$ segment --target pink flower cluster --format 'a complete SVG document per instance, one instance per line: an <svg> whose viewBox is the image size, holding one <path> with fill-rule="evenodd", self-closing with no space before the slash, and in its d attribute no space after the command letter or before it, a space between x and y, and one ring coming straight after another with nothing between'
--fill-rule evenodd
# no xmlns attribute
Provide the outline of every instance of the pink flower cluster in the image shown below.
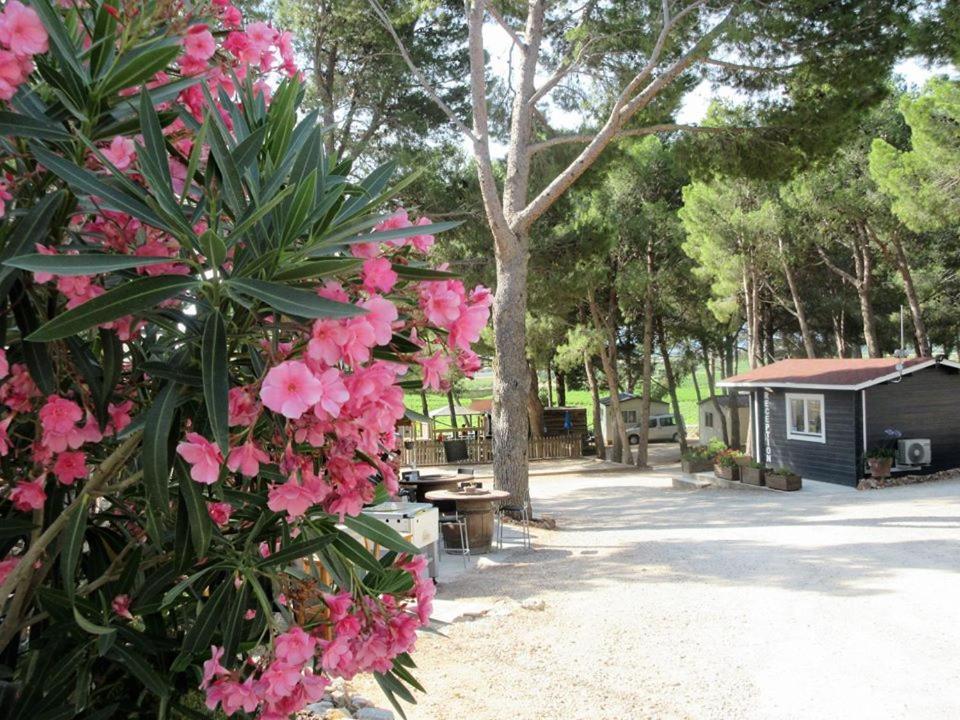
<svg viewBox="0 0 960 720"><path fill-rule="evenodd" d="M221 664L224 653L223 649L215 646L211 647L211 658L204 663L202 687L205 691L207 708L213 710L219 707L228 717L241 710L247 713L259 712L258 717L262 720L285 720L308 704L320 700L330 681L314 669L314 660L318 643L317 639L299 627L293 627L275 638L272 657L263 659L257 664L253 673L242 679L239 672L229 670Z"/></svg>
<svg viewBox="0 0 960 720"><path fill-rule="evenodd" d="M48 51L48 35L37 13L17 0L9 0L0 16L0 99L9 101L34 69L33 56Z"/></svg>
<svg viewBox="0 0 960 720"><path fill-rule="evenodd" d="M326 595L329 639L325 640L296 626L275 637L271 654L248 663L254 669L244 678L240 670L231 670L224 666L224 649L216 646L211 647L211 657L204 663L201 687L205 692L207 707L212 710L219 707L228 717L241 710L247 713L259 712L260 720L280 720L300 711L308 704L320 699L329 683L328 677L351 678L362 672L388 672L397 656L414 650L417 629L429 623L435 589L434 583L426 574L426 557L420 556L399 558L397 566L412 575L413 589L404 595L356 596L344 591Z"/></svg>
<svg viewBox="0 0 960 720"><path fill-rule="evenodd" d="M333 629L332 639L322 642L322 668L331 676L349 679L362 672L387 672L398 654L413 651L416 639L416 630L429 623L435 589L434 583L426 574L426 557L420 555L405 559L398 565L414 577L414 587L412 592L413 608L391 594L375 598L365 596L358 599L349 593L343 592L325 597Z"/></svg>

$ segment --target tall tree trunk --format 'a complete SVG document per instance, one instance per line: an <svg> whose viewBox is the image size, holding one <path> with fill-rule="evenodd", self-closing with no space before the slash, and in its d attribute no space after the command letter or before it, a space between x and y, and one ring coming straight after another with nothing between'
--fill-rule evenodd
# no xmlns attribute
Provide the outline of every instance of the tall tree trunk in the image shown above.
<svg viewBox="0 0 960 720"><path fill-rule="evenodd" d="M833 323L836 351L838 357L843 358L847 356L847 350L844 325L845 324L844 314L841 309L841 313L839 317L833 316Z"/></svg>
<svg viewBox="0 0 960 720"><path fill-rule="evenodd" d="M664 372L673 411L678 427L678 436L681 454L687 453L687 442L685 421L681 413L677 392L677 386L664 330L662 319L658 318L656 324L660 350L664 368Z"/></svg>
<svg viewBox="0 0 960 720"><path fill-rule="evenodd" d="M877 331L875 314L872 303L873 273L873 259L865 229L863 225L858 222L853 240L854 244L854 259L857 281L855 285L860 306L865 341L869 357L878 358L882 356Z"/></svg>
<svg viewBox="0 0 960 720"><path fill-rule="evenodd" d="M912 275L910 264L898 234L894 232L891 236L891 242L896 254L898 267L904 284L905 294L907 298L914 327L914 333L919 355L923 357L929 357L933 354L921 307Z"/></svg>
<svg viewBox="0 0 960 720"><path fill-rule="evenodd" d="M528 368L529 386L527 408L529 423L531 437L543 437L543 421L544 408L539 395L539 390L537 370L532 361L528 361Z"/></svg>
<svg viewBox="0 0 960 720"><path fill-rule="evenodd" d="M453 395L451 390L447 392L448 407L450 414L450 420L452 429L456 432L457 426L457 419L454 400Z"/></svg>
<svg viewBox="0 0 960 720"><path fill-rule="evenodd" d="M723 410L716 392L716 386L714 370L711 364L711 360L709 350L705 341L701 341L701 348L707 375L708 388L710 395L716 414L721 426L723 443L729 448L731 445L729 428Z"/></svg>
<svg viewBox="0 0 960 720"><path fill-rule="evenodd" d="M794 272L786 256L783 239L778 237L779 254L784 274L787 282L799 327L807 358L816 358L816 351L813 336L808 323L805 304L798 291Z"/></svg>
<svg viewBox="0 0 960 720"><path fill-rule="evenodd" d="M606 343L600 354L609 394L609 404L607 408L607 432L611 437L613 448L611 455L615 461L629 464L631 460L631 453L624 426L619 395L620 389L616 352L616 339L611 321L603 319L594 292L591 288L588 292L588 301L596 329L603 333Z"/></svg>
<svg viewBox="0 0 960 720"><path fill-rule="evenodd" d="M527 277L527 254L525 250L511 254L496 252L497 285L492 310L495 348L492 415L493 465L496 487L511 493L515 502L521 502L528 498L528 422L527 403L530 382L526 356L525 319Z"/></svg>
<svg viewBox="0 0 960 720"><path fill-rule="evenodd" d="M553 386L553 377L551 363L548 361L546 368L547 378L547 405L552 408L554 406L553 399L554 395Z"/></svg>
<svg viewBox="0 0 960 720"><path fill-rule="evenodd" d="M741 447L742 443L742 429L740 425L738 412L730 412L729 427L730 446L737 449ZM733 335L728 339L728 343L726 348L727 364L730 369L730 374L736 374L733 370L735 359L739 356L737 345L737 336ZM727 395L734 395L730 402L736 402L735 391L728 390Z"/></svg>
<svg viewBox="0 0 960 720"><path fill-rule="evenodd" d="M699 368L697 363L694 363L691 375L692 382L694 386L698 409L703 400L702 393L698 378L698 372Z"/></svg>
<svg viewBox="0 0 960 720"><path fill-rule="evenodd" d="M566 396L566 372L558 369L555 374L556 380L557 405L560 407L567 407Z"/></svg>
<svg viewBox="0 0 960 720"><path fill-rule="evenodd" d="M764 322L764 351L763 364L773 363L776 356L774 319L768 303L765 303L763 312Z"/></svg>
<svg viewBox="0 0 960 720"><path fill-rule="evenodd" d="M642 408L640 424L640 439L636 464L640 468L648 468L649 450L649 430L650 408L652 385L652 363L654 327L654 249L652 235L648 238L646 252L646 262L647 282L644 294L643 316L644 320L643 329L643 359L642 382Z"/></svg>
<svg viewBox="0 0 960 720"><path fill-rule="evenodd" d="M584 368L589 390L591 394L593 413L593 428L596 446L597 456L606 458L606 448L602 430L600 397L595 367L591 357L588 352L584 352Z"/></svg>

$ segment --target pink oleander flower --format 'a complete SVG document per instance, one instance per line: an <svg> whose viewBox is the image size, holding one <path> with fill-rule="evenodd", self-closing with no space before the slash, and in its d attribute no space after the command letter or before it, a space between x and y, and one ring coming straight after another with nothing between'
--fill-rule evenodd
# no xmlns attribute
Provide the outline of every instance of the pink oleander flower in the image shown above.
<svg viewBox="0 0 960 720"><path fill-rule="evenodd" d="M275 660L262 672L259 681L255 684L259 695L269 702L277 702L293 693L300 681L300 669Z"/></svg>
<svg viewBox="0 0 960 720"><path fill-rule="evenodd" d="M0 379L6 378L10 371L9 364L7 359L5 350L2 348L0 348Z"/></svg>
<svg viewBox="0 0 960 720"><path fill-rule="evenodd" d="M218 680L209 686L206 690L206 706L213 711L219 704L223 712L229 717L241 709L248 713L253 713L261 703L258 694L254 689L252 676L242 683L226 678Z"/></svg>
<svg viewBox="0 0 960 720"><path fill-rule="evenodd" d="M203 676L200 688L205 688L217 677L228 674L228 670L220 664L224 654L224 648L211 645L211 658L203 662Z"/></svg>
<svg viewBox="0 0 960 720"><path fill-rule="evenodd" d="M0 586L4 583L9 575L14 569L20 561L20 557L12 556L0 561Z"/></svg>
<svg viewBox="0 0 960 720"><path fill-rule="evenodd" d="M472 378L475 373L481 369L482 363L478 355L470 349L462 349L457 352L456 359L457 368L468 378Z"/></svg>
<svg viewBox="0 0 960 720"><path fill-rule="evenodd" d="M121 594L114 597L111 603L111 608L114 613L120 617L130 620L134 618L133 617L130 611L130 605L131 601L129 596L125 594Z"/></svg>
<svg viewBox="0 0 960 720"><path fill-rule="evenodd" d="M270 48L277 40L279 36L279 32L263 22L256 22L248 25L246 29L246 36L249 43L258 53L269 52Z"/></svg>
<svg viewBox="0 0 960 720"><path fill-rule="evenodd" d="M108 413L110 417L110 424L115 433L120 432L129 425L132 421L130 413L133 407L133 402L128 400L118 404L108 403Z"/></svg>
<svg viewBox="0 0 960 720"><path fill-rule="evenodd" d="M6 456L9 452L11 448L11 441L9 435L9 427L15 416L12 414L4 418L0 423L0 457Z"/></svg>
<svg viewBox="0 0 960 720"><path fill-rule="evenodd" d="M176 451L191 467L190 475L193 480L202 484L213 484L217 482L223 460L222 453L216 445L197 433L191 432L186 435L185 441L178 444Z"/></svg>
<svg viewBox="0 0 960 720"><path fill-rule="evenodd" d="M84 414L82 408L74 402L56 395L50 395L38 414L42 432L42 441L46 447L55 452L62 452L70 448L75 449L80 447L84 441L84 431L76 426Z"/></svg>
<svg viewBox="0 0 960 720"><path fill-rule="evenodd" d="M196 24L190 26L186 36L182 39L185 55L189 58L203 62L213 56L216 50L216 44L213 35L205 24Z"/></svg>
<svg viewBox="0 0 960 720"><path fill-rule="evenodd" d="M207 511L209 516L217 526L222 526L229 522L233 508L231 504L227 502L212 502L207 504Z"/></svg>
<svg viewBox="0 0 960 720"><path fill-rule="evenodd" d="M20 480L10 494L10 499L16 509L22 512L27 512L42 509L47 496L44 488L46 475L42 475L34 481Z"/></svg>
<svg viewBox="0 0 960 720"><path fill-rule="evenodd" d="M391 262L385 258L375 258L364 261L361 274L363 286L368 292L383 292L388 293L392 290L398 279L398 275L392 268Z"/></svg>
<svg viewBox="0 0 960 720"><path fill-rule="evenodd" d="M266 407L290 419L298 419L308 409L314 405L322 398L323 386L304 363L300 361L287 361L274 366L267 374L260 391L260 398Z"/></svg>
<svg viewBox="0 0 960 720"><path fill-rule="evenodd" d="M40 53L45 53L48 49L48 36L43 24L38 15L32 8L27 7L17 0L9 0L0 18L0 41L14 53L21 56L30 56Z"/></svg>
<svg viewBox="0 0 960 720"><path fill-rule="evenodd" d="M329 490L322 480L316 479L311 482L298 483L293 477L283 483L271 485L268 492L268 507L275 512L285 511L289 519L294 519L305 514L308 509L323 500Z"/></svg>
<svg viewBox="0 0 960 720"><path fill-rule="evenodd" d="M254 477L258 474L260 463L265 463L269 462L270 457L251 440L246 443L231 450L227 460L227 467L232 472L239 472L243 475L249 477Z"/></svg>
<svg viewBox="0 0 960 720"><path fill-rule="evenodd" d="M332 366L338 363L342 356L341 346L346 342L347 333L342 323L329 319L321 319L315 321L312 327L311 338L308 343L307 352L308 357L316 361Z"/></svg>
<svg viewBox="0 0 960 720"><path fill-rule="evenodd" d="M136 147L134 143L131 139L121 136L116 136L111 141L109 145L101 151L105 158L120 171L124 171L131 167L136 158Z"/></svg>
<svg viewBox="0 0 960 720"><path fill-rule="evenodd" d="M368 312L363 318L372 329L376 345L387 345L393 337L393 325L398 319L399 315L396 305L389 300L379 295L375 295L357 304Z"/></svg>
<svg viewBox="0 0 960 720"><path fill-rule="evenodd" d="M428 321L433 325L443 328L447 328L459 318L465 294L462 284L457 281L432 281L420 283L420 305Z"/></svg>
<svg viewBox="0 0 960 720"><path fill-rule="evenodd" d="M314 414L321 419L330 419L337 418L340 414L341 407L346 403L350 396L343 381L341 372L335 368L330 368L320 373L317 377L321 385L321 395L314 407Z"/></svg>
<svg viewBox="0 0 960 720"><path fill-rule="evenodd" d="M441 351L438 351L432 355L418 354L415 358L416 362L421 366L423 373L423 386L425 389L442 390L449 370L450 362L450 358Z"/></svg>
<svg viewBox="0 0 960 720"><path fill-rule="evenodd" d="M317 644L317 639L308 634L301 628L296 626L276 638L274 644L274 651L277 661L290 665L302 665L313 658Z"/></svg>
<svg viewBox="0 0 960 720"><path fill-rule="evenodd" d="M435 239L433 235L425 234L411 235L407 240L412 248L423 254L427 254L434 243ZM424 216L418 219L414 226L421 226L428 225L432 222L429 218Z"/></svg>
<svg viewBox="0 0 960 720"><path fill-rule="evenodd" d="M6 202L13 200L13 195L8 191L6 183L0 181L0 218L4 217L6 213ZM10 99L13 95L16 89L11 86L7 86L2 78L3 72L2 62L0 62L0 99ZM9 87L9 92L4 92L4 86Z"/></svg>
<svg viewBox="0 0 960 720"><path fill-rule="evenodd" d="M250 394L245 387L234 387L229 390L228 397L228 419L229 425L233 426L242 425L247 426L256 420L257 415L259 411L259 404Z"/></svg>
<svg viewBox="0 0 960 720"><path fill-rule="evenodd" d="M78 479L86 478L88 471L85 454L81 451L67 451L58 454L53 468L53 472L59 482L64 485L71 485Z"/></svg>

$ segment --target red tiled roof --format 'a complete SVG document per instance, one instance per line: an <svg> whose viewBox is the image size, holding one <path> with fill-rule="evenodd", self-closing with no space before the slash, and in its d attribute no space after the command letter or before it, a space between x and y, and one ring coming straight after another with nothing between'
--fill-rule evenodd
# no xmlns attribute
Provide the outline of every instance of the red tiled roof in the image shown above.
<svg viewBox="0 0 960 720"><path fill-rule="evenodd" d="M492 412L492 397L487 399L476 399L470 402L468 407L472 410L479 412L488 413Z"/></svg>
<svg viewBox="0 0 960 720"><path fill-rule="evenodd" d="M826 387L837 386L850 389L872 384L896 377L898 372L897 365L901 361L897 358L876 358L872 359L786 359L721 380L721 386L775 386ZM910 372L935 363L932 358L910 358L902 361L904 370Z"/></svg>

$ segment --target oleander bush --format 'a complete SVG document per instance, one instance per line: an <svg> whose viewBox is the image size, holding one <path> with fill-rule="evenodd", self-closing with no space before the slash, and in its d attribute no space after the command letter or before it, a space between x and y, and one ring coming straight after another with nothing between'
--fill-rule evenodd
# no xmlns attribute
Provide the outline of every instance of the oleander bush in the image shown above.
<svg viewBox="0 0 960 720"><path fill-rule="evenodd" d="M0 19L0 411L0 717L15 719L209 717L189 700L201 688L207 708L235 717L286 718L321 696L331 678L372 672L391 699L413 700L412 651L418 629L428 622L433 588L417 549L362 510L396 492L396 423L404 416L403 389L408 386L448 387L451 372L474 373L480 362L470 348L488 319L490 294L431 267L427 257L436 233L449 227L398 210L391 163L365 173L326 153L317 114L299 110L303 94L288 36L263 23L246 24L228 0L208 3L7 1ZM376 558L362 538L386 550Z"/></svg>

